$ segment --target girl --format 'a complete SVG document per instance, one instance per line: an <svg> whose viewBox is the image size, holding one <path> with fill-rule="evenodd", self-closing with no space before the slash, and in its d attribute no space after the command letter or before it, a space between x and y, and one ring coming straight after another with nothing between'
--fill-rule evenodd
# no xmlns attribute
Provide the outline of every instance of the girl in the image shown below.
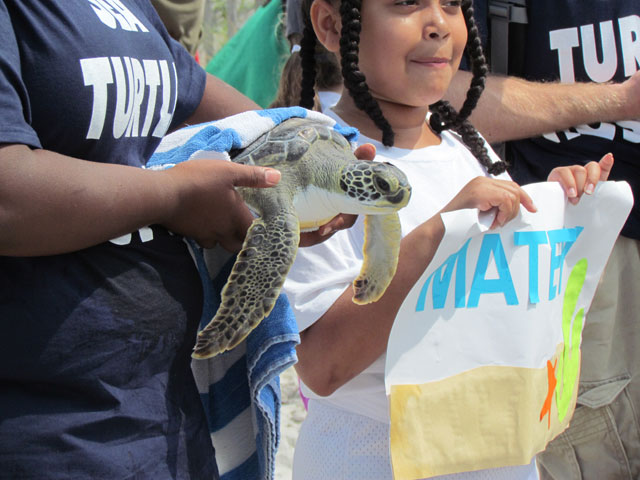
<svg viewBox="0 0 640 480"><path fill-rule="evenodd" d="M313 72L312 55L315 37L330 51L339 53L346 92L332 109L325 112L343 123L357 127L363 135L362 141L374 143L381 157L404 170L413 188L411 203L400 212L403 235L397 273L383 297L376 303L359 307L352 302L350 282L357 276L362 258L363 227L361 218L351 230L339 232L323 244L300 252L285 285L302 333L296 369L304 383L303 392L310 397L308 416L302 426L294 457L294 479L392 479L389 457L389 417L384 387L384 357L390 329L401 303L432 258L445 230L438 213L463 208L496 209L494 226L502 225L516 216L521 205L529 211L536 211L531 198L505 174L505 166L466 120L482 92L486 67L474 21L470 0L333 0L314 0L302 47L304 73ZM584 192L590 192L598 180L605 180L614 160L608 155L599 163L593 162L585 167L567 167L554 170L548 179L560 181L573 202ZM466 101L458 113L442 100L466 47L471 60L473 77ZM536 462L526 465L452 475L446 478L537 479ZM309 106L313 96L314 75L303 75L302 106Z"/></svg>

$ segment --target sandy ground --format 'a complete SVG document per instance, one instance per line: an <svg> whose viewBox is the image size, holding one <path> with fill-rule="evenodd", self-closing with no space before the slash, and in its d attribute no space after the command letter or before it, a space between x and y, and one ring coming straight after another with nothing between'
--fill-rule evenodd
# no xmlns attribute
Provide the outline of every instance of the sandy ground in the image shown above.
<svg viewBox="0 0 640 480"><path fill-rule="evenodd" d="M301 422L304 420L306 413L298 392L298 380L293 366L282 373L280 378L281 384L282 399L281 420L281 439L279 448L276 457L275 480L291 480L292 476L292 463L295 444Z"/></svg>

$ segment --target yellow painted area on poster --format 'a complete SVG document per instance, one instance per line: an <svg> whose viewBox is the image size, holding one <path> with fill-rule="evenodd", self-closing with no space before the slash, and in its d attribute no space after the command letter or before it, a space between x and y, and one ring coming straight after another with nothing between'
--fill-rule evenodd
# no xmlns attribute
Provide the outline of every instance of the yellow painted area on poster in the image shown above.
<svg viewBox="0 0 640 480"><path fill-rule="evenodd" d="M548 442L566 428L574 408L577 395L577 383L570 404L570 410L561 423L559 418L555 396L552 391L554 387L548 365L540 369L498 366L480 367L443 380L422 385L396 385L391 387L390 400L391 431L390 436L392 464L395 480L413 480L451 473L512 465L528 464L536 453L542 450ZM560 345L550 363L554 365L564 346Z"/></svg>

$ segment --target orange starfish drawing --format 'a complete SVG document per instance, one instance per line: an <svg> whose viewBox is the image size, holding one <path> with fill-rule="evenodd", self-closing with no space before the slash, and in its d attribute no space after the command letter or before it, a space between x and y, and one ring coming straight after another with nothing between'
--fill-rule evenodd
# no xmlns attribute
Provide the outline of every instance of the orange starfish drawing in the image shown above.
<svg viewBox="0 0 640 480"><path fill-rule="evenodd" d="M548 427L550 430L551 409L551 405L553 396L557 383L555 372L558 360L557 357L553 365L551 363L549 359L547 362L548 386L548 392L541 411L540 414L540 422L548 413Z"/></svg>

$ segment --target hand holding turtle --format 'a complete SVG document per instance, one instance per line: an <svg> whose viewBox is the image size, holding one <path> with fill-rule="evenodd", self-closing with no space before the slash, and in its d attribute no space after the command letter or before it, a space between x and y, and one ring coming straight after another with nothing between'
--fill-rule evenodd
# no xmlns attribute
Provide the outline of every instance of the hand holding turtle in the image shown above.
<svg viewBox="0 0 640 480"><path fill-rule="evenodd" d="M533 213L537 210L530 196L518 185L512 181L482 177L475 177L440 211L445 212L468 208L476 208L482 211L497 210L496 216L491 226L492 229L502 226L517 216L521 205Z"/></svg>
<svg viewBox="0 0 640 480"><path fill-rule="evenodd" d="M244 187L267 188L276 185L280 178L280 172L275 169L221 161L193 160L179 165L164 172L170 175L177 189L178 204L168 219L160 222L170 230L192 238L204 247L210 248L218 243L229 251L236 252L240 250L248 228L254 219L235 187ZM357 215L340 214L314 231L301 234L300 246L310 246L324 241L337 231L352 226L356 219ZM366 143L355 150L356 157L363 160L373 160L375 153L375 146ZM202 215L206 208L207 214Z"/></svg>
<svg viewBox="0 0 640 480"><path fill-rule="evenodd" d="M557 167L552 170L548 176L547 181L556 181L560 183L568 197L568 201L574 205L578 203L583 193L592 194L598 181L606 181L614 164L614 159L612 154L608 153L598 162L592 161L585 166L579 165L575 165L563 167Z"/></svg>
<svg viewBox="0 0 640 480"><path fill-rule="evenodd" d="M280 172L271 168L238 164L233 162L204 159L185 162L161 173L171 178L175 205L170 215L161 223L171 231L193 238L203 247L213 247L218 243L229 251L236 252L240 250L248 228L253 220L253 216L235 187L245 187L264 188L276 185L280 179Z"/></svg>

